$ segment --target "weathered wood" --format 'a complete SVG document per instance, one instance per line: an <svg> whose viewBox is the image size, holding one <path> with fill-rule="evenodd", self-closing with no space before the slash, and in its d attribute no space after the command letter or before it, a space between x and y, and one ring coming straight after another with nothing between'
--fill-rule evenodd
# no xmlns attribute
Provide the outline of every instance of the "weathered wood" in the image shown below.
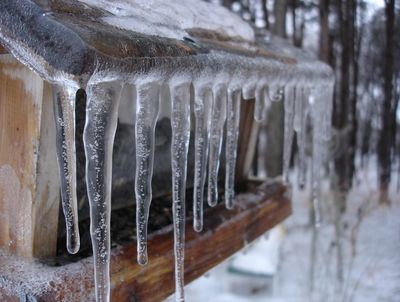
<svg viewBox="0 0 400 302"><path fill-rule="evenodd" d="M56 160L53 146L54 133L49 122L52 118L52 112L50 88L42 79L9 55L0 55L0 129L0 192L0 246L2 250L15 255L28 258L49 256L55 253L57 233L58 213L58 198L57 171L52 163Z"/></svg>
<svg viewBox="0 0 400 302"><path fill-rule="evenodd" d="M223 203L206 211L203 232L199 234L191 230L192 222L188 218L186 232L186 243L185 278L187 284L202 275L207 271L233 254L283 220L291 213L291 203L285 195L286 188L280 184L259 186L257 192L238 195L236 199L237 207L231 211L225 210ZM136 242L113 251L111 264L112 286L112 301L122 302L127 301L161 301L174 292L173 275L174 264L173 259L173 238L172 225L150 236L149 245L149 264L143 268L136 263ZM3 268L1 272L0 294L10 294L10 288L15 294L23 292L26 297L40 301L74 302L83 301L94 301L93 290L93 276L91 258L67 266L54 268L38 264L30 265L12 260L0 255L0 263Z"/></svg>

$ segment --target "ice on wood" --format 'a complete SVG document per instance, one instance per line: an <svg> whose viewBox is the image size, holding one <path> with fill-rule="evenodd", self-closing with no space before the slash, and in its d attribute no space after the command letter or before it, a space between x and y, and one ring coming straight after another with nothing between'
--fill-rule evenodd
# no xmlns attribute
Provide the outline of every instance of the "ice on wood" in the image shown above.
<svg viewBox="0 0 400 302"><path fill-rule="evenodd" d="M170 101L172 134L171 153L176 294L176 301L184 301L184 261L186 176L191 123L194 131L195 168L193 201L194 229L199 232L203 227L203 197L206 184L208 205L216 206L219 196L218 185L222 146L225 139L225 203L227 208L233 208L236 162L241 100L256 99L254 118L259 121L264 120L271 102L284 100L284 179L288 176L294 131L296 132L299 150L300 184L305 184L307 129L307 119L310 118L312 129L312 189L317 223L319 219L320 179L324 158L326 141L330 136L330 116L332 108L333 78L330 68L268 33L257 37L249 25L226 9L195 0L171 1L79 0L74 8L92 15L90 21L62 10L58 11L60 18L56 20L40 3L24 0L5 0L0 3L0 40L16 57L54 85L54 103L57 132L57 146L61 177L63 209L66 217L68 250L73 253L79 249L79 235L77 222L75 152L74 136L75 130L74 109L75 93L78 88L86 88L88 100L84 136L87 188L90 205L91 225L90 229L94 255L96 300L109 302L110 292L109 261L110 253L111 167L113 142L116 129L119 95L123 84L136 83L136 113L124 117L135 121L136 159L135 187L137 211L137 257L140 264L147 263L147 225L152 195L152 175L154 162L155 126L159 112L159 95L161 85L168 83L171 97ZM111 36L118 42L114 48L98 42ZM194 108L190 108L191 86L194 85ZM76 27L75 17L86 27ZM102 13L95 17L93 11Z"/></svg>

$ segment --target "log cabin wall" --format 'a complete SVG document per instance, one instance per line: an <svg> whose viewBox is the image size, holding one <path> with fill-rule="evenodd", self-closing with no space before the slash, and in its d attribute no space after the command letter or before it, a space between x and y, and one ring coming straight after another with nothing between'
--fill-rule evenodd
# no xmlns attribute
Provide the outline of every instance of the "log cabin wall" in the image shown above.
<svg viewBox="0 0 400 302"><path fill-rule="evenodd" d="M59 186L55 147L55 132L53 119L51 87L38 76L20 63L10 55L4 54L0 56L0 144L1 148L0 161L0 247L7 253L30 259L34 257L40 258L54 255L56 250L57 229L59 204Z"/></svg>

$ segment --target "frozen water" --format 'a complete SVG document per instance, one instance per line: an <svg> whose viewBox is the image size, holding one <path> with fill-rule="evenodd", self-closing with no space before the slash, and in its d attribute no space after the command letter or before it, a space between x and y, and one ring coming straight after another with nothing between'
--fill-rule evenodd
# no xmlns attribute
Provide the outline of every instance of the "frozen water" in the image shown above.
<svg viewBox="0 0 400 302"><path fill-rule="evenodd" d="M143 265L147 263L147 228L149 215L149 211L152 198L152 181L154 158L155 129L159 108L159 92L160 88L158 83L146 83L137 86L136 109L136 122L135 126L136 142L136 170L135 185L136 207L137 241L137 260L139 264Z"/></svg>
<svg viewBox="0 0 400 302"><path fill-rule="evenodd" d="M306 177L307 161L306 154L307 132L308 103L309 90L307 88L303 88L300 97L296 102L295 123L296 124L295 128L297 134L298 152L298 163L299 167L298 178L298 183L300 188L304 188L306 181Z"/></svg>
<svg viewBox="0 0 400 302"><path fill-rule="evenodd" d="M189 34L185 31L195 28L202 28L218 32L229 36L242 38L248 40L254 40L254 32L250 25L238 16L229 12L226 8L216 5L195 0L172 0L168 1L156 0L140 0L132 1L116 0L112 1L102 0L79 0L80 2L88 4L93 7L98 7L111 14L103 18L104 21L111 25L125 29L130 30L134 29L139 32L150 35L156 35L178 39L178 41Z"/></svg>
<svg viewBox="0 0 400 302"><path fill-rule="evenodd" d="M96 301L101 302L108 302L110 299L110 278L109 274L110 260L110 227L111 205L112 157L113 146L117 123L118 104L120 95L122 88L121 83L113 83L89 84L87 92L86 122L84 132L84 143L86 158L86 179L90 208L90 214L91 220L90 229L93 251Z"/></svg>
<svg viewBox="0 0 400 302"><path fill-rule="evenodd" d="M81 4L100 8L103 23L135 33L164 37L177 39L177 46L184 55L172 57L152 53L153 57L136 57L129 54L120 58L102 52L86 42L80 35L61 22L57 23L35 3L28 4L23 11L17 2L8 1L0 4L3 15L0 25L0 41L19 59L47 80L54 83L54 101L57 131L57 147L61 178L63 207L66 218L68 250L73 253L79 249L79 235L77 221L74 128L74 106L76 89L87 87L87 115L84 140L87 161L86 174L91 216L91 231L95 268L96 294L97 301L108 301L110 292L109 282L111 173L112 150L118 112L118 102L122 85L128 82L136 85L135 112L128 110L120 113L122 119L135 121L136 137L136 178L138 262L144 265L147 261L147 223L152 196L151 185L154 156L154 130L158 115L163 111L159 103L160 85L169 82L172 136L171 157L176 271L176 300L183 301L185 201L187 158L191 122L190 87L194 83L194 98L195 172L193 200L194 229L199 232L202 228L204 188L208 169L207 198L209 205L214 206L218 203L218 179L220 167L222 143L225 135L225 203L227 208L233 208L235 171L240 111L240 99L256 99L255 120L263 120L270 103L284 98L285 105L284 138L284 179L287 180L294 131L296 130L299 146L300 183L305 184L307 116L313 125L312 140L312 192L318 222L320 173L323 167L325 140L330 137L330 116L332 108L333 80L330 68L315 61L277 38L257 40L251 27L226 9L195 0L171 1L79 0ZM194 29L208 30L212 34L220 34L235 38L224 47L209 47L194 37L189 47L188 37ZM63 32L50 37L55 41L56 49L71 49L70 57L59 63L60 52L54 52L42 40L50 25ZM37 36L21 36L21 32L28 32L29 23L21 23L20 16L28 20L37 20L45 24ZM260 48L277 55L277 58L260 55ZM308 106L308 95L311 87L314 103ZM294 58L288 65L282 55ZM239 47L238 52L229 52L230 47ZM199 85L209 78L213 84ZM193 53L184 52L193 46ZM248 56L240 55L241 51L248 52ZM18 32L22 39L14 38Z"/></svg>
<svg viewBox="0 0 400 302"><path fill-rule="evenodd" d="M62 205L65 218L67 241L67 249L70 253L74 254L79 251L80 243L80 239L78 223L77 192L76 191L76 164L75 141L75 97L77 88L58 85L53 85L53 100L56 129L56 146L61 182L61 193Z"/></svg>
<svg viewBox="0 0 400 302"><path fill-rule="evenodd" d="M175 265L175 281L176 289L175 293L177 302L184 302L184 257L185 235L185 200L187 169L187 160L190 132L190 83L171 84L171 120L172 132L171 155L172 181L173 207L174 241Z"/></svg>
<svg viewBox="0 0 400 302"><path fill-rule="evenodd" d="M194 180L193 203L193 227L195 231L200 232L203 227L203 209L204 189L206 177L206 173L209 143L211 118L212 102L213 95L210 87L203 87L195 87L194 109L195 121L195 171Z"/></svg>
<svg viewBox="0 0 400 302"><path fill-rule="evenodd" d="M237 146L239 133L240 113L240 106L241 96L240 91L236 90L237 91L229 91L227 101L227 109L226 132L226 151L225 158L226 162L225 191L225 202L226 208L231 209L233 208L234 197L235 193L234 189L235 181L235 172L237 152Z"/></svg>
<svg viewBox="0 0 400 302"><path fill-rule="evenodd" d="M296 100L296 87L290 86L285 86L284 105L284 112L285 110L284 119L284 139L283 162L283 177L284 181L288 181L288 175L290 163L292 147L294 130L294 108Z"/></svg>
<svg viewBox="0 0 400 302"><path fill-rule="evenodd" d="M215 206L218 201L218 175L220 163L220 157L222 145L223 137L223 133L226 117L227 90L227 86L224 84L217 84L213 90L213 101L211 121L210 148L209 151L208 186L208 204L211 206Z"/></svg>

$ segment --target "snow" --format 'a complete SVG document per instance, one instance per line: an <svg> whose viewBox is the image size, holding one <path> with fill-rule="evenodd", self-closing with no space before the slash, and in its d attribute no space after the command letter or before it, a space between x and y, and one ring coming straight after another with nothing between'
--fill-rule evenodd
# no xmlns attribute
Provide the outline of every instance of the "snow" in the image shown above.
<svg viewBox="0 0 400 302"><path fill-rule="evenodd" d="M250 41L254 40L254 32L250 25L238 16L221 6L196 0L172 0L168 1L158 0L137 0L133 1L123 0L78 0L93 7L100 8L111 14L109 16L103 17L103 21L114 26L131 31L135 31L150 35L156 35L171 38L182 39L189 34L185 30L196 28L200 28L215 31L229 36L242 38Z"/></svg>
<svg viewBox="0 0 400 302"><path fill-rule="evenodd" d="M400 207L400 192L395 192L396 175L389 192L391 206L378 204L379 194L377 188L376 165L372 160L369 167L359 171L355 185L348 196L346 213L342 216L342 231L340 243L343 255L343 281L341 286L337 279L337 255L338 245L335 239L334 222L332 218L332 194L325 181L322 192L323 210L325 219L319 229L314 278L314 290L310 294L310 270L311 240L314 228L309 225L310 194L308 190L300 191L294 187L294 215L283 224L286 232L281 245L279 231L274 233L275 248L280 248L280 260L276 265L278 269L272 278L257 276L259 273L267 275L273 271L274 249L268 248L264 238L254 245L241 252L186 287L186 299L191 302L204 301L255 302L261 301L278 302L307 302L312 301L341 302L399 302L400 288ZM247 275L232 273L232 267L238 268L242 271L247 270L255 275ZM351 241L352 233L356 239L356 252L353 258L351 252L352 248ZM295 179L296 175L291 174L291 178Z"/></svg>

